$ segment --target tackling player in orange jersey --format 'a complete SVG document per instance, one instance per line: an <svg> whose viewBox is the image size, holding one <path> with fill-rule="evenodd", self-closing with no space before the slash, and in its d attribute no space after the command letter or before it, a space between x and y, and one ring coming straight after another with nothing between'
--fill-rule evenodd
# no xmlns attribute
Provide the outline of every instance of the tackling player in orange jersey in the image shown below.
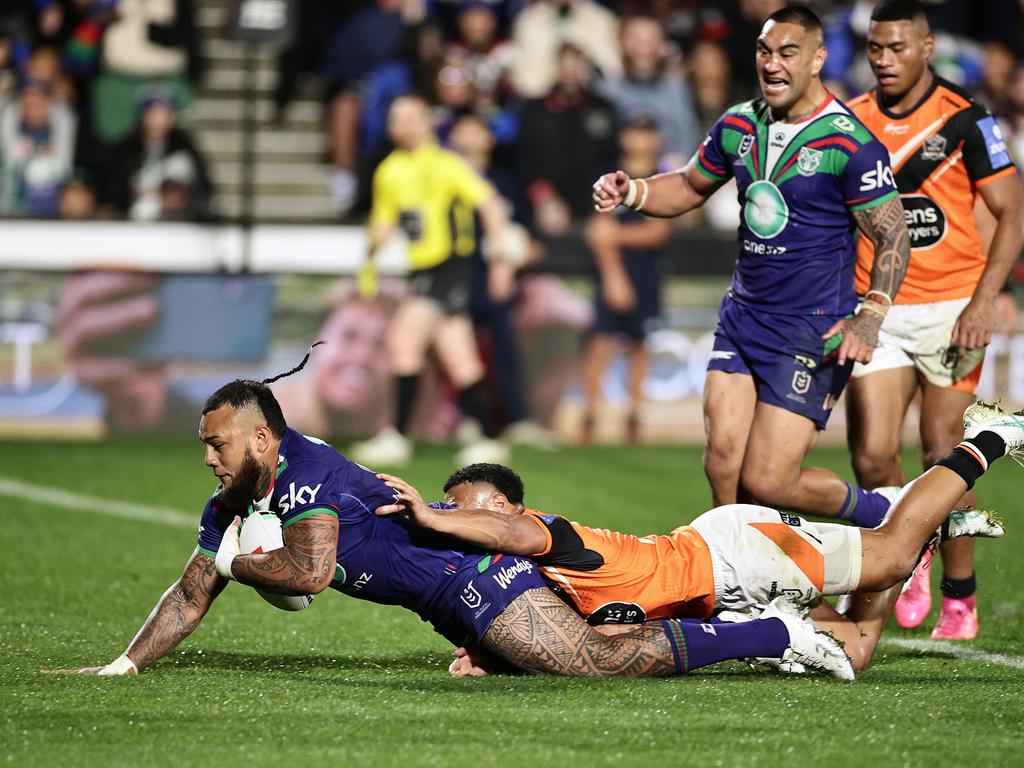
<svg viewBox="0 0 1024 768"><path fill-rule="evenodd" d="M976 403L963 414L967 437L944 460L905 488L894 503L885 522L878 529L815 522L762 506L739 504L721 506L666 535L636 536L591 527L524 507L522 481L509 467L479 463L459 470L443 486L450 509L430 508L413 486L395 476L379 475L396 493L396 502L377 509L377 515L400 514L418 525L486 549L535 560L551 589L592 624L632 624L651 619L690 617L705 619L727 611L751 617L782 594L805 606L816 606L812 617L844 642L856 670L867 667L892 604L891 600L859 599L845 617L818 599L823 595L886 591L907 577L924 546L942 525L946 536L1001 535L1002 529L981 512L950 514L954 504L996 458L1024 450L1024 414L1006 414L996 407Z"/></svg>
<svg viewBox="0 0 1024 768"><path fill-rule="evenodd" d="M935 47L923 6L915 0L884 0L874 7L868 32L867 56L878 84L875 89L847 103L851 110L888 148L911 239L912 255L906 277L881 328L878 347L869 363L855 365L847 399L850 450L858 483L865 487L904 483L899 457L900 428L911 401L921 392L920 434L923 466L927 468L946 454L960 437L959 413L972 401L995 320L994 302L1021 250L1024 191L995 118L961 89L937 76L928 65ZM978 634L972 540L943 544L943 611L932 637L967 640ZM930 609L928 560L924 560L896 607L896 616L903 627L919 626ZM996 230L986 258L972 211L979 195L996 220ZM858 293L866 292L873 261L873 243L860 237L856 275ZM962 503L973 504L970 495Z"/></svg>

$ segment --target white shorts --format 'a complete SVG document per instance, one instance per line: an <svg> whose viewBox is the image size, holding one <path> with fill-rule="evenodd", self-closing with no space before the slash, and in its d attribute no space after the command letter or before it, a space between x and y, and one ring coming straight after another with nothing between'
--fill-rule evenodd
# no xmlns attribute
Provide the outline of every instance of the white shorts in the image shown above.
<svg viewBox="0 0 1024 768"><path fill-rule="evenodd" d="M859 527L812 522L795 515L756 505L732 504L718 507L698 517L691 525L707 543L711 553L716 603L714 612L727 611L746 612L763 609L776 597L783 594L793 595L806 605L822 595L838 595L853 591L859 583L861 572L861 537Z"/></svg>
<svg viewBox="0 0 1024 768"><path fill-rule="evenodd" d="M980 374L980 365L984 357L984 347L959 354L949 349L953 329L960 314L969 302L969 297L923 304L892 305L880 329L878 345L874 351L871 362L867 364L855 363L852 373L853 378L881 371L905 367L914 367L931 383L940 387L950 387L963 380L957 388L973 392Z"/></svg>

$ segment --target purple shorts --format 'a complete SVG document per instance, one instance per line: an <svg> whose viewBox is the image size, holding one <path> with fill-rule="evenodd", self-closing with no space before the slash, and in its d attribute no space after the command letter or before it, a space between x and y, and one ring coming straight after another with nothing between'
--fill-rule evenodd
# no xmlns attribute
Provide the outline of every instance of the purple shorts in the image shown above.
<svg viewBox="0 0 1024 768"><path fill-rule="evenodd" d="M771 313L739 301L727 293L720 307L718 324L708 369L750 375L754 380L758 400L807 417L820 429L824 429L836 400L845 388L853 366L852 360L839 367L835 357L842 336L824 340L821 336L842 316L824 315L787 315Z"/></svg>

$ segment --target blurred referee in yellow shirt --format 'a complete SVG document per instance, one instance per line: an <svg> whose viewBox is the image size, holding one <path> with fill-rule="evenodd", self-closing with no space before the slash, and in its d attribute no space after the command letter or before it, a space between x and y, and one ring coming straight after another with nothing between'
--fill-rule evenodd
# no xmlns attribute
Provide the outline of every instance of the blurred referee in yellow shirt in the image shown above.
<svg viewBox="0 0 1024 768"><path fill-rule="evenodd" d="M374 173L370 219L370 263L377 249L400 228L407 237L411 292L400 304L388 330L387 350L397 382L396 422L368 440L352 445L350 456L367 466L402 465L411 458L412 447L408 434L411 412L428 352L432 347L442 368L459 393L459 404L465 416L481 424L486 438L466 447L457 460L461 462L502 462L508 457L505 445L494 439L493 423L488 412L483 381L485 369L477 348L468 308L472 265L469 258L476 246L472 209L479 211L490 261L489 289L495 301L509 298L513 289L514 269L502 258L508 220L504 200L462 157L437 145L427 101L411 94L396 99L389 110L388 131L395 147Z"/></svg>

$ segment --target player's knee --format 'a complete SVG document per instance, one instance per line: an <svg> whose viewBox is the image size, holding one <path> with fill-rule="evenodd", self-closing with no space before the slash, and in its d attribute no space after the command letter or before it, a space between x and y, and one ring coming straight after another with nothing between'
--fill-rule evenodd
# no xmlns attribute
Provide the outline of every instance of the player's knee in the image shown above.
<svg viewBox="0 0 1024 768"><path fill-rule="evenodd" d="M781 474L747 464L743 467L740 477L740 484L747 493L760 504L779 507L787 506L792 486Z"/></svg>
<svg viewBox="0 0 1024 768"><path fill-rule="evenodd" d="M864 487L872 488L885 485L890 485L889 478L900 465L898 451L878 448L865 448L857 450L851 454L851 461L854 471L859 483Z"/></svg>

